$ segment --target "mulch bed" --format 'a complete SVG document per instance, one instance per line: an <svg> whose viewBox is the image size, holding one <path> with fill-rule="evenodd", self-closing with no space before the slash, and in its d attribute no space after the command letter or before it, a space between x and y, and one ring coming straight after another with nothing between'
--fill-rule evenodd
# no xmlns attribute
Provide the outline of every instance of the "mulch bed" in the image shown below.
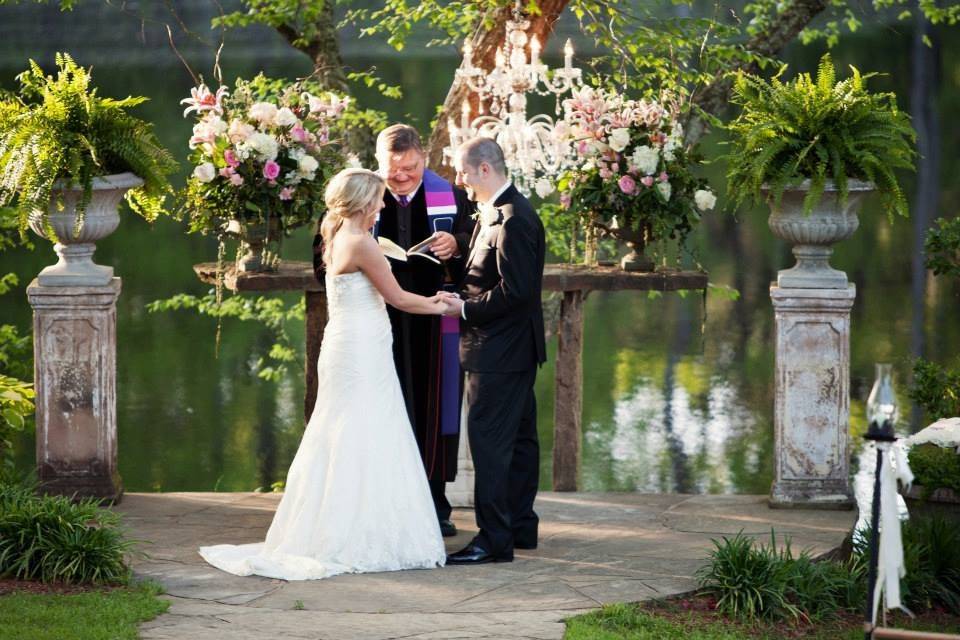
<svg viewBox="0 0 960 640"><path fill-rule="evenodd" d="M35 594L50 594L65 595L97 591L104 591L118 588L105 585L83 585L62 583L58 582L46 583L34 581L0 578L0 596L16 592Z"/></svg>
<svg viewBox="0 0 960 640"><path fill-rule="evenodd" d="M828 621L812 622L803 620L772 623L745 623L730 619L716 611L716 601L714 597L701 594L693 594L673 598L644 602L639 605L645 611L670 620L678 624L702 626L719 624L729 628L742 630L745 635L762 634L774 635L785 640L800 640L813 637L830 637L830 630L838 632L862 628L863 622L862 614L840 612ZM916 615L916 619L910 619L905 613L887 612L886 627L908 629L914 628L935 629L943 633L960 633L960 617L943 610L931 610Z"/></svg>

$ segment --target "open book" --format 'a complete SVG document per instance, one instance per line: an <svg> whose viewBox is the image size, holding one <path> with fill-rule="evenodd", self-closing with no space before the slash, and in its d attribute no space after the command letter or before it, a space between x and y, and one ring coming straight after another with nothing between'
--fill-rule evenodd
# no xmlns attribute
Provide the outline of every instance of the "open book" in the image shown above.
<svg viewBox="0 0 960 640"><path fill-rule="evenodd" d="M438 264L442 262L430 253L430 247L436 239L432 234L430 237L412 246L409 250L405 250L394 242L389 239L382 236L377 238L383 252L387 257L401 261L406 262L409 256L415 256L424 258Z"/></svg>

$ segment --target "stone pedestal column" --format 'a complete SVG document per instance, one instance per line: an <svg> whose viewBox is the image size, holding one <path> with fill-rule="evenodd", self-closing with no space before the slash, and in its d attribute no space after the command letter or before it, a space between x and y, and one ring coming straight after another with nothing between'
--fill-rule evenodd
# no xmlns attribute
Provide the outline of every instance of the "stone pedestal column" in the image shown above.
<svg viewBox="0 0 960 640"><path fill-rule="evenodd" d="M102 286L43 286L35 279L27 289L28 298L34 310L34 340L38 474L42 490L47 493L97 497L117 502L123 493L117 468L116 388L116 302L121 290L121 278L113 277L109 284Z"/></svg>
<svg viewBox="0 0 960 640"><path fill-rule="evenodd" d="M781 508L852 508L853 500L849 477L848 431L849 427L849 351L850 313L855 297L855 286L851 284L846 289L812 289L771 287L770 292L775 311L776 333L775 409L775 471L769 506Z"/></svg>

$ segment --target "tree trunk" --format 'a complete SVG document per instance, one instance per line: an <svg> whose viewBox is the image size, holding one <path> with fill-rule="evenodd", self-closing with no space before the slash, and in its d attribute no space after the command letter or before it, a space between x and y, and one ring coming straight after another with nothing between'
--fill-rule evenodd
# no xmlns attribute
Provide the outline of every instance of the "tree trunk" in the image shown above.
<svg viewBox="0 0 960 640"><path fill-rule="evenodd" d="M910 111L917 134L918 158L916 192L912 214L913 224L913 238L911 256L911 292L912 310L911 333L911 356L923 358L925 349L925 304L927 271L925 265L924 241L931 222L936 215L939 201L940 131L936 108L940 79L940 43L933 26L916 6L912 47L911 100ZM920 407L915 402L911 414L911 425L915 428L919 427L922 414ZM923 40L926 36L932 45L928 47Z"/></svg>
<svg viewBox="0 0 960 640"><path fill-rule="evenodd" d="M347 81L339 45L334 13L335 2L331 0L324 0L323 12L317 22L318 35L305 44L297 40L302 36L295 26L286 24L276 27L277 31L294 47L310 57L314 66L314 76L325 89L345 94L349 93Z"/></svg>
<svg viewBox="0 0 960 640"><path fill-rule="evenodd" d="M476 96L472 96L468 87L456 78L450 88L428 143L428 164L431 169L448 178L452 177L452 168L443 165L443 148L449 145L449 132L447 120L451 115L458 119L464 100L470 100L474 116L478 113ZM511 15L512 6L502 8L496 15L493 26L489 30L477 32L472 39L474 66L488 71L493 68L497 49L503 45L505 37L505 25ZM531 24L527 36L537 36L543 46L553 31L554 24L571 0L539 0L540 15L528 16Z"/></svg>
<svg viewBox="0 0 960 640"><path fill-rule="evenodd" d="M819 14L827 8L830 0L795 0L789 9L780 14L768 29L754 36L745 43L745 49L763 56L774 56L795 39L804 28ZM710 115L718 115L727 106L733 81L731 74L716 79L693 96L694 103ZM694 144L706 133L707 125L701 118L692 115L687 127L687 144ZM749 72L756 72L756 67L748 66L742 70Z"/></svg>

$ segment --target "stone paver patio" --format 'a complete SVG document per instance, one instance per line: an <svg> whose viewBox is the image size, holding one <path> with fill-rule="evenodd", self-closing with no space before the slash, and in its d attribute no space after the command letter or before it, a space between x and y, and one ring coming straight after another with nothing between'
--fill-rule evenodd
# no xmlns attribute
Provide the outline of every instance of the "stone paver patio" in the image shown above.
<svg viewBox="0 0 960 640"><path fill-rule="evenodd" d="M541 544L536 551L518 551L513 563L376 574L344 575L320 581L288 582L257 577L237 578L206 565L195 551L199 545L262 541L280 496L275 494L235 493L127 494L118 508L135 538L150 542L140 547L150 556L134 562L136 574L162 582L172 603L168 613L142 627L143 639L226 640L279 638L384 640L391 638L424 639L484 638L509 639L560 639L564 634L563 619L612 602L629 602L686 592L695 588L693 573L703 564L712 546L710 539L740 531L768 539L770 528L792 537L794 549L811 548L816 555L836 548L854 524L855 512L770 510L763 496L700 496L615 493L598 494L541 492L536 505L541 518ZM453 518L462 533L447 541L448 550L457 550L475 534L472 510L457 510Z"/></svg>

